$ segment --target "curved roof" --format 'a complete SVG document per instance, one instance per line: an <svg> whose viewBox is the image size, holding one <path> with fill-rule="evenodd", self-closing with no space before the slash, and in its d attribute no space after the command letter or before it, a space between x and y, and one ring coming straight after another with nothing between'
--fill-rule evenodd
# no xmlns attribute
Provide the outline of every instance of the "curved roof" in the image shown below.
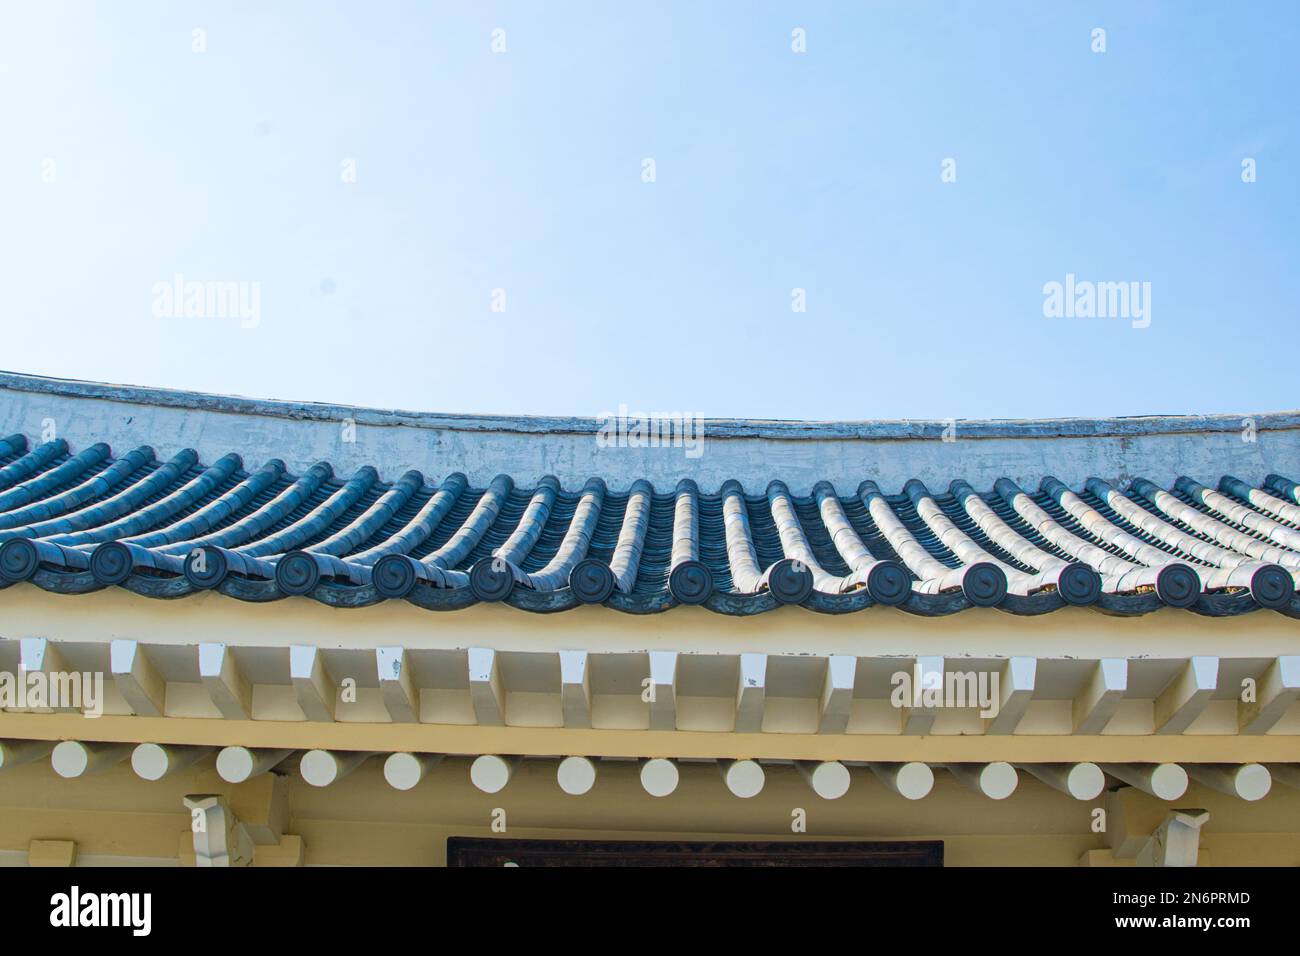
<svg viewBox="0 0 1300 956"><path fill-rule="evenodd" d="M957 476L938 488L915 479L891 488L865 474L854 489L819 481L808 494L795 494L778 478L759 490L731 480L707 494L688 477L667 488L641 479L616 492L598 475L577 486L548 477L525 486L506 473L478 486L457 472L431 483L416 469L387 482L371 464L341 475L325 460L293 474L280 459L246 465L237 448L207 463L191 448L161 459L149 445L115 451L103 441L75 451L63 438L41 444L18 433L0 440L0 577L5 585L27 580L52 592L79 593L114 584L148 596L173 598L212 588L244 601L268 601L299 594L343 608L401 599L432 609L457 609L479 601L498 601L545 613L597 602L631 613L651 613L690 603L728 614L753 614L791 603L831 614L885 604L930 616L982 605L1033 615L1076 604L1120 614L1141 614L1169 604L1220 617L1266 607L1300 617L1300 485L1277 474L1256 485L1227 475L1183 476L1165 485L1138 477L1119 485L1096 477L1073 487L1050 476L1028 488L1007 477L980 488Z"/></svg>
<svg viewBox="0 0 1300 956"><path fill-rule="evenodd" d="M626 492L640 479L670 491L681 478L690 478L711 495L733 480L755 494L777 477L797 496L811 495L820 482L831 481L842 494L851 494L866 476L895 491L914 477L942 489L957 475L984 491L1004 476L1033 489L1051 475L1076 488L1093 475L1122 480L1137 474L1167 484L1180 475L1218 476L1227 473L1258 482L1271 472L1294 474L1300 461L1300 413L1010 421L941 420L830 422L715 420L694 414L614 408L626 414L624 441L601 441L610 417L566 418L452 415L351 407L311 402L268 401L191 392L80 382L0 372L0 434L59 435L78 449L103 440L122 448L150 445L165 459L192 447L204 461L214 461L234 449L252 466L276 457L291 471L301 474L323 459L348 475L370 463L385 480L396 480L404 467L418 467L435 476L461 470L475 487L485 487L502 472L528 488L553 474L565 488L578 489L592 476L600 476L612 491ZM870 399L854 393L845 400L869 406ZM633 435L646 425L646 415L657 428Z"/></svg>

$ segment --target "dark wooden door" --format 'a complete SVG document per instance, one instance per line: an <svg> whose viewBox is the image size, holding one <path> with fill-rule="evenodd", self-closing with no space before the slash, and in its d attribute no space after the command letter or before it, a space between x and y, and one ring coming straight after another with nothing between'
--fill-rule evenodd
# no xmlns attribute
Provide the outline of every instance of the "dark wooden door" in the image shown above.
<svg viewBox="0 0 1300 956"><path fill-rule="evenodd" d="M943 841L912 842L768 841L744 842L658 842L452 838L447 839L447 865L454 867L500 867L510 865L525 867L707 867L740 866L745 867L786 866L809 867L832 866L870 867L887 866L943 866Z"/></svg>

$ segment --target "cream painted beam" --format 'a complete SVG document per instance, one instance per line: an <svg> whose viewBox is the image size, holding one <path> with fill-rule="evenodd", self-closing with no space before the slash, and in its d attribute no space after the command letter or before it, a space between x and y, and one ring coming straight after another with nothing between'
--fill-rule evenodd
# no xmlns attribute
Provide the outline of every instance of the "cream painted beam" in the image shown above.
<svg viewBox="0 0 1300 956"><path fill-rule="evenodd" d="M240 671L228 646L221 643L201 643L199 647L199 661L200 679L214 705L226 720L247 720L251 718L252 688Z"/></svg>
<svg viewBox="0 0 1300 956"><path fill-rule="evenodd" d="M891 763L871 761L868 765L873 773L885 786L896 794L910 800L920 800L931 792L934 782L933 770L925 763L912 761Z"/></svg>
<svg viewBox="0 0 1300 956"><path fill-rule="evenodd" d="M1106 790L1103 796L1105 815L1104 839L1115 860L1133 860L1150 840L1152 834L1166 818L1168 807L1160 800L1151 796L1134 786L1121 786Z"/></svg>
<svg viewBox="0 0 1300 956"><path fill-rule="evenodd" d="M1018 777L1015 769L1011 764L999 761L982 764L948 764L947 768L957 779L970 789L991 799L1000 800L1008 797L1017 789Z"/></svg>
<svg viewBox="0 0 1300 956"><path fill-rule="evenodd" d="M55 745L53 741L43 740L0 740L0 770L20 765L46 756L52 751Z"/></svg>
<svg viewBox="0 0 1300 956"><path fill-rule="evenodd" d="M166 684L149 661L142 646L136 640L116 639L110 643L110 666L115 685L123 698L137 715L148 717L159 717L165 714Z"/></svg>
<svg viewBox="0 0 1300 956"><path fill-rule="evenodd" d="M253 863L254 844L246 829L239 821L223 796L212 794L197 794L184 797L184 804L191 812L193 843L198 867L243 867Z"/></svg>
<svg viewBox="0 0 1300 956"><path fill-rule="evenodd" d="M742 653L740 657L739 678L736 705L735 731L743 733L756 733L761 732L765 708L765 692L767 661L767 655L759 653Z"/></svg>
<svg viewBox="0 0 1300 956"><path fill-rule="evenodd" d="M901 719L902 733L906 735L929 735L938 712L936 708L923 706L922 702L927 689L933 693L936 689L941 697L944 685L944 658L940 656L917 657L913 663L911 683L912 700L904 702Z"/></svg>
<svg viewBox="0 0 1300 956"><path fill-rule="evenodd" d="M1219 661L1217 657L1200 656L1190 659L1155 701L1154 711L1156 734L1182 734L1207 707L1217 687Z"/></svg>
<svg viewBox="0 0 1300 956"><path fill-rule="evenodd" d="M436 766L443 760L442 755L434 754L421 754L406 752L398 752L390 755L386 758L383 771L386 782L395 789L402 791L411 790Z"/></svg>
<svg viewBox="0 0 1300 956"><path fill-rule="evenodd" d="M1100 768L1107 774L1144 792L1161 800L1170 801L1181 798L1186 792L1188 785L1188 774L1180 765L1169 763L1135 764L1121 764L1103 763Z"/></svg>
<svg viewBox="0 0 1300 956"><path fill-rule="evenodd" d="M257 847L279 847L284 839L290 816L288 775L264 774L232 787L229 798L231 807Z"/></svg>
<svg viewBox="0 0 1300 956"><path fill-rule="evenodd" d="M505 691L501 680L496 653L491 649L470 647L468 651L468 680L472 704L479 726L503 727L506 710Z"/></svg>
<svg viewBox="0 0 1300 956"><path fill-rule="evenodd" d="M1219 792L1251 802L1262 799L1270 791L1272 779L1268 770L1262 765L1255 763L1236 765L1206 764L1189 763L1184 768L1192 779Z"/></svg>
<svg viewBox="0 0 1300 956"><path fill-rule="evenodd" d="M184 770L213 752L211 747L177 745L173 744L163 745L152 743L141 743L132 751L131 762L134 771L142 780L155 781Z"/></svg>
<svg viewBox="0 0 1300 956"><path fill-rule="evenodd" d="M851 776L847 767L839 761L814 762L810 761L798 761L795 765L798 772L818 796L827 800L838 799L848 792L851 782Z"/></svg>
<svg viewBox="0 0 1300 956"><path fill-rule="evenodd" d="M28 852L28 867L37 867L68 868L75 866L78 853L77 842L66 840L35 839L30 842Z"/></svg>
<svg viewBox="0 0 1300 956"><path fill-rule="evenodd" d="M1037 660L1031 657L1013 657L1007 661L1001 671L999 683L999 704L997 714L984 720L985 734L1013 734L1033 699L1036 678Z"/></svg>
<svg viewBox="0 0 1300 956"><path fill-rule="evenodd" d="M1073 733L1077 735L1096 735L1101 734L1117 710L1127 691L1128 679L1128 660L1120 658L1106 658L1098 661L1082 692L1073 700Z"/></svg>
<svg viewBox="0 0 1300 956"><path fill-rule="evenodd" d="M758 762L750 759L718 761L718 767L726 785L733 795L745 799L753 797L762 791L765 783L765 771Z"/></svg>
<svg viewBox="0 0 1300 956"><path fill-rule="evenodd" d="M1136 865L1143 867L1193 867L1197 865L1201 829L1209 818L1209 812L1203 809L1177 809L1169 811L1166 817L1137 856Z"/></svg>
<svg viewBox="0 0 1300 956"><path fill-rule="evenodd" d="M676 685L678 654L674 651L649 651L650 676L650 704L649 725L651 730L674 730L676 726Z"/></svg>
<svg viewBox="0 0 1300 956"><path fill-rule="evenodd" d="M330 679L324 667L323 656L315 646L293 645L290 649L290 678L297 702L308 721L334 722L339 690Z"/></svg>
<svg viewBox="0 0 1300 956"><path fill-rule="evenodd" d="M857 657L845 655L830 655L827 660L827 667L820 699L819 727L817 732L825 734L841 734L845 732L850 715L857 667Z"/></svg>
<svg viewBox="0 0 1300 956"><path fill-rule="evenodd" d="M90 743L72 740L66 740L56 744L51 753L51 764L56 773L65 778L75 778L104 771L120 763L129 757L135 748L129 744Z"/></svg>
<svg viewBox="0 0 1300 956"><path fill-rule="evenodd" d="M561 682L561 705L564 726L568 728L591 728L591 700L589 662L588 652L581 650L561 650L559 654Z"/></svg>
<svg viewBox="0 0 1300 956"><path fill-rule="evenodd" d="M377 675L383 703L391 719L396 723L417 723L419 719L419 691L415 688L409 671L408 662L403 648L389 646L375 649Z"/></svg>
<svg viewBox="0 0 1300 956"><path fill-rule="evenodd" d="M1093 800L1101 794L1105 787L1105 775L1097 764L1089 762L1077 763L1026 763L1018 764L1019 769L1027 772L1057 790L1082 801Z"/></svg>
<svg viewBox="0 0 1300 956"><path fill-rule="evenodd" d="M305 865L305 842L301 836L286 834L275 846L257 846L254 865L258 867L276 867L280 868L301 867Z"/></svg>
<svg viewBox="0 0 1300 956"><path fill-rule="evenodd" d="M499 792L508 784L520 762L520 758L516 756L480 755L471 764L470 775L472 784L482 792L492 794Z"/></svg>
<svg viewBox="0 0 1300 956"><path fill-rule="evenodd" d="M559 762L557 769L557 782L562 790L569 795L582 795L590 791L594 785L597 775L597 769L594 761L584 756L568 756Z"/></svg>
<svg viewBox="0 0 1300 956"><path fill-rule="evenodd" d="M113 714L90 720L74 714L33 714L4 712L0 714L0 739L84 740L99 742L147 742L305 750L314 748L391 753L397 751L465 754L506 753L540 756L574 753L595 757L751 758L795 760L890 761L922 760L932 765L989 761L1135 763L1183 762L1280 763L1296 762L1295 736L1275 734L1240 736L1231 734L1078 736L1059 734L1008 735L956 734L904 737L897 734L735 733L659 732L642 729L571 730L555 727L483 727L472 724L404 724L357 722L312 723L300 720L229 721L195 717L148 718Z"/></svg>
<svg viewBox="0 0 1300 956"><path fill-rule="evenodd" d="M373 754L369 752L343 752L315 749L304 754L300 763L300 773L305 781L314 787L327 787L352 772Z"/></svg>
<svg viewBox="0 0 1300 956"><path fill-rule="evenodd" d="M1271 777L1289 787L1300 789L1300 764L1270 763L1266 765Z"/></svg>
<svg viewBox="0 0 1300 956"><path fill-rule="evenodd" d="M241 783L270 771L283 762L293 751L286 749L256 749L236 745L224 747L219 753L216 760L216 769L221 778L230 783Z"/></svg>
<svg viewBox="0 0 1300 956"><path fill-rule="evenodd" d="M1300 697L1300 656L1289 655L1276 658L1269 665L1255 687L1254 700L1249 703L1238 699L1238 721L1240 734L1262 734L1271 729Z"/></svg>
<svg viewBox="0 0 1300 956"><path fill-rule="evenodd" d="M676 789L680 780L680 772L674 760L663 758L649 758L640 761L639 778L645 792L654 797L663 797L672 794Z"/></svg>

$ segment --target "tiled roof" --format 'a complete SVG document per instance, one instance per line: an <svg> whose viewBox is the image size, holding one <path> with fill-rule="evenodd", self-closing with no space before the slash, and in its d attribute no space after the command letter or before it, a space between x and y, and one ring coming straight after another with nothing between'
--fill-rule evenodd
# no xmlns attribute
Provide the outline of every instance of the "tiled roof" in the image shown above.
<svg viewBox="0 0 1300 956"><path fill-rule="evenodd" d="M1096 478L1074 489L1050 477L1027 489L1006 478L979 490L958 477L941 490L913 480L901 488L881 488L867 476L852 490L821 482L806 496L796 496L778 479L759 491L731 480L708 492L687 478L666 489L642 480L612 491L599 476L567 489L552 477L524 489L502 474L480 489L456 472L432 484L414 469L387 484L369 464L344 478L324 461L294 476L278 458L249 470L236 452L204 465L189 448L162 462L147 445L117 454L104 442L74 452L63 439L37 445L18 434L0 440L0 575L5 585L27 580L51 592L80 593L115 584L147 596L172 598L211 588L245 601L267 601L298 594L345 608L400 598L429 609L453 609L488 600L544 613L596 602L630 613L652 613L687 603L742 616L792 603L830 614L892 604L914 613L937 616L978 605L1033 615L1073 604L1117 614L1142 614L1168 604L1219 617L1268 607L1300 618L1300 485L1273 474L1256 487L1230 476L1181 477L1167 488L1138 477L1121 488Z"/></svg>

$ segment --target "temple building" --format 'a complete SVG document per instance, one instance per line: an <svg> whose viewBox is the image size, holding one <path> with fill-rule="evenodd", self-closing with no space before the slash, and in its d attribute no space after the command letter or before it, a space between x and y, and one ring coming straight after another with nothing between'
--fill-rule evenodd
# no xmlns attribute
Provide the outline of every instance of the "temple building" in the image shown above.
<svg viewBox="0 0 1300 956"><path fill-rule="evenodd" d="M1081 420L815 423L729 420L639 422L414 413L126 387L0 373L0 862L13 865L914 865L1191 866L1300 865L1300 413Z"/></svg>

